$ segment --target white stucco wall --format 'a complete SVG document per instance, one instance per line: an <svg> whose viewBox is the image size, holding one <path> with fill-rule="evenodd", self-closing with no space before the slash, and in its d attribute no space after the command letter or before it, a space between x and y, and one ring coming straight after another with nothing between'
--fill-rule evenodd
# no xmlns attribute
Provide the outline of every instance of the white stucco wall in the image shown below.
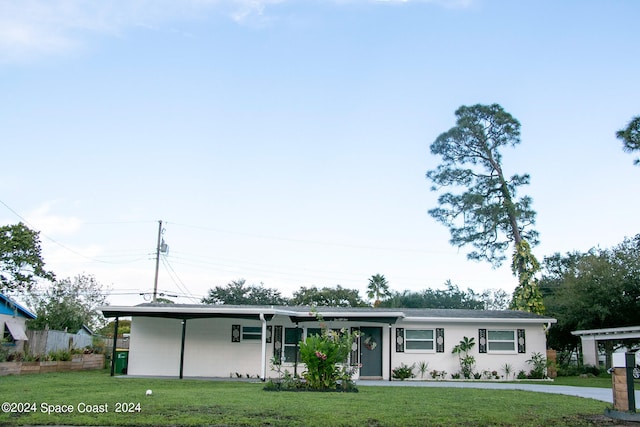
<svg viewBox="0 0 640 427"><path fill-rule="evenodd" d="M451 379L451 374L460 371L460 363L457 355L452 353L453 348L465 337L474 338L475 345L469 353L476 361L474 372L496 371L502 376L504 364L510 364L512 368L512 375L524 370L527 374L533 367L525 361L530 359L533 352L540 352L546 359L546 336L542 324L534 325L526 325L514 323L483 323L436 324L430 323L401 323L393 327L401 327L407 329L417 329L444 328L444 352L407 350L403 353L393 351L393 369L403 363L407 365L418 364L422 361L428 362L428 372L435 370L447 372L446 379ZM516 335L518 329L524 329L526 340L526 353L518 353L516 343L516 350L511 352L495 352L479 353L479 329L496 330L513 330ZM414 372L419 379L420 373L415 368ZM424 378L431 379L427 372Z"/></svg>
<svg viewBox="0 0 640 427"><path fill-rule="evenodd" d="M382 328L382 358L383 378L388 380L390 364L392 369L403 363L410 365L424 361L429 363L428 371L437 370L447 372L447 379L451 379L451 374L460 370L458 358L451 350L465 336L474 338L476 344L470 354L476 358L475 372L496 371L502 375L502 367L507 363L512 366L514 375L521 370L528 372L532 366L526 363L533 352L539 352L546 356L546 336L541 323L532 325L519 323L421 323L399 322L390 329L388 325L377 323L328 322L328 328L337 328L357 326L376 326ZM232 325L261 326L261 321L236 319L216 318L188 320L186 330L183 375L187 377L235 377L237 373L244 377L248 374L255 378L261 371L261 342L256 340L236 342L231 341ZM181 320L156 318L134 317L132 321L128 373L134 375L179 376L180 350L182 328ZM425 351L414 351L396 352L395 334L398 327L409 329L445 328L445 352ZM479 328L508 330L526 329L526 353L509 352L480 354L478 350L478 332ZM269 361L273 357L274 345L273 341L266 344L266 377L275 377L275 372L270 370ZM296 327L287 317L276 317L267 324L271 326ZM319 323L306 323L299 326L306 328L317 328ZM283 368L293 372L293 363L284 363ZM298 374L304 370L304 366L298 365ZM416 368L415 373L420 376Z"/></svg>

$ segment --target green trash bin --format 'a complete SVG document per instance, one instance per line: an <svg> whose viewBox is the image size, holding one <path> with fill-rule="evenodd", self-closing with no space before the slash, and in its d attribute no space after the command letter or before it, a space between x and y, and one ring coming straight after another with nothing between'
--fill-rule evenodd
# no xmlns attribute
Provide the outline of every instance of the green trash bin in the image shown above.
<svg viewBox="0 0 640 427"><path fill-rule="evenodd" d="M128 357L129 349L116 349L115 356L115 368L114 370L116 374L127 374L128 361Z"/></svg>

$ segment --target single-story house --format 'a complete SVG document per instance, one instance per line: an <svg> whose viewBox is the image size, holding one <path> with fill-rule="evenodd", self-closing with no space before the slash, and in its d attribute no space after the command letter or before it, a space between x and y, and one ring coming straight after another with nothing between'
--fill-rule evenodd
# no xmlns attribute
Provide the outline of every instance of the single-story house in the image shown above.
<svg viewBox="0 0 640 427"><path fill-rule="evenodd" d="M0 330L2 333L1 345L13 352L23 351L24 347L24 343L28 340L26 333L26 320L35 319L36 315L4 294L0 293Z"/></svg>
<svg viewBox="0 0 640 427"><path fill-rule="evenodd" d="M165 304L142 304L137 306L109 306L100 308L106 318L132 318L127 373L135 376L211 377L249 376L264 379L277 376L270 361L274 356L283 359L282 368L299 374L305 369L298 361L298 343L310 334L317 333L322 327L310 307L290 306L249 306ZM445 371L448 375L460 371L458 356L451 351L464 337L474 338L476 344L470 352L476 359L475 372L500 371L508 363L515 374L521 370L528 372L533 368L527 363L533 353L546 354L546 331L556 319L520 311L498 311L443 309L405 309L316 307L327 328L359 330L359 337L352 347L349 363L358 367L355 379L390 379L392 370L403 364L409 365L427 362L429 370Z"/></svg>

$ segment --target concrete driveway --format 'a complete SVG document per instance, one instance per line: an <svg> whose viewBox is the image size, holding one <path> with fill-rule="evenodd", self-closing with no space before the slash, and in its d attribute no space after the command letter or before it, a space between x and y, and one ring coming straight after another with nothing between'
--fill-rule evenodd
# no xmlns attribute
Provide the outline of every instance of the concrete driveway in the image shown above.
<svg viewBox="0 0 640 427"><path fill-rule="evenodd" d="M387 381L364 380L356 382L360 386L375 386L426 387L466 388L508 390L519 390L567 395L594 399L609 403L613 403L613 391L609 388L579 387L554 385L541 383L537 384L489 382L441 381ZM636 408L640 408L640 392L636 391L635 396L636 404Z"/></svg>

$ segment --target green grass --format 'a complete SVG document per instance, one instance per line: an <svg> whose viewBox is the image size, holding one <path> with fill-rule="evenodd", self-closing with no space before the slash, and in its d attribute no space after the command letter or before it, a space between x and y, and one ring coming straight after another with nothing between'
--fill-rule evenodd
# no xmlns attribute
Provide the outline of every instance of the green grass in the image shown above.
<svg viewBox="0 0 640 427"><path fill-rule="evenodd" d="M582 426L601 416L608 403L568 396L508 390L488 390L441 388L359 386L360 393L264 392L261 383L193 380L140 379L110 377L106 371L85 371L64 373L0 377L0 401L34 403L37 409L35 413L13 414L0 412L0 425L63 424L67 425L178 426L213 425L244 426L441 426L457 425L476 426ZM79 404L108 405L109 412L100 414L78 414ZM70 414L46 414L41 411L43 405L70 405L75 411ZM115 413L117 402L139 403L140 412ZM154 390L151 397L144 396L147 389Z"/></svg>
<svg viewBox="0 0 640 427"><path fill-rule="evenodd" d="M565 377L556 377L553 382L544 382L544 384L551 385L573 386L584 387L612 388L612 382L611 375L607 374L602 374L597 377L593 376L593 377L582 378L577 376ZM635 390L640 391L640 380L634 380ZM519 382L524 383L540 384L541 382L529 381L524 380Z"/></svg>

